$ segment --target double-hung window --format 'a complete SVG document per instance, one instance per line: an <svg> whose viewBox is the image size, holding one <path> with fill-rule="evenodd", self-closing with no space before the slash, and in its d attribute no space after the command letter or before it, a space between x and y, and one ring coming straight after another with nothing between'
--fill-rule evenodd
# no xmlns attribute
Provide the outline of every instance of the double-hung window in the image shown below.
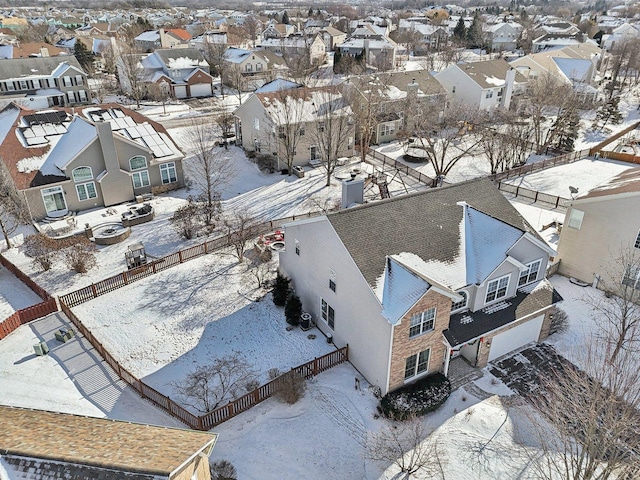
<svg viewBox="0 0 640 480"><path fill-rule="evenodd" d="M507 293L509 281L509 275L507 275L494 280L489 282L488 284L485 302L486 303L505 297Z"/></svg>
<svg viewBox="0 0 640 480"><path fill-rule="evenodd" d="M150 181L148 171L144 170L145 171L134 172L132 175L134 189L142 188L150 185Z"/></svg>
<svg viewBox="0 0 640 480"><path fill-rule="evenodd" d="M640 265L629 264L626 268L622 281L622 284L636 289L640 290Z"/></svg>
<svg viewBox="0 0 640 480"><path fill-rule="evenodd" d="M526 264L527 269L521 271L518 282L518 286L522 286L537 280L539 271L540 270L541 260L537 260Z"/></svg>
<svg viewBox="0 0 640 480"><path fill-rule="evenodd" d="M98 197L96 191L95 184L93 181L88 183L78 184L75 185L79 201L82 201Z"/></svg>
<svg viewBox="0 0 640 480"><path fill-rule="evenodd" d="M459 310L466 307L467 305L468 296L466 292L464 291L458 291L460 292L455 292L463 298L461 300L457 302L453 302L451 307L451 311L454 311Z"/></svg>
<svg viewBox="0 0 640 480"><path fill-rule="evenodd" d="M572 208L569 218L568 227L580 230L582 222L584 217L584 213L583 211Z"/></svg>
<svg viewBox="0 0 640 480"><path fill-rule="evenodd" d="M434 329L435 317L437 308L433 307L421 312L413 315L410 320L410 327L409 336L410 338L421 334L430 331Z"/></svg>
<svg viewBox="0 0 640 480"><path fill-rule="evenodd" d="M405 372L404 376L405 380L415 377L423 373L428 371L429 360L430 354L430 348L413 355L407 357L405 361Z"/></svg>
<svg viewBox="0 0 640 480"><path fill-rule="evenodd" d="M634 245L635 248L639 248L640 250L640 232L639 232L636 238Z"/></svg>

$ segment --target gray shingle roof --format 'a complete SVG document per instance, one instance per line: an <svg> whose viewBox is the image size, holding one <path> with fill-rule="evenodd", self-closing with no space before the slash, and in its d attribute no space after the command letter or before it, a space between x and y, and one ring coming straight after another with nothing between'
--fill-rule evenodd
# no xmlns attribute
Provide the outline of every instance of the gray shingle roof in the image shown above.
<svg viewBox="0 0 640 480"><path fill-rule="evenodd" d="M76 58L71 55L66 56L25 58L0 60L0 80L17 78L22 77L47 76L51 75L54 70L62 63L66 63L76 68L81 71L83 71Z"/></svg>
<svg viewBox="0 0 640 480"><path fill-rule="evenodd" d="M406 252L414 253L424 260L434 260L446 263L454 260L460 249L460 225L464 209L456 203L464 200L472 207L523 231L527 231L539 238L537 233L495 187L489 179L483 178L365 205L341 211L328 215L329 220L365 278L372 288L376 286L376 280L384 272L386 256Z"/></svg>

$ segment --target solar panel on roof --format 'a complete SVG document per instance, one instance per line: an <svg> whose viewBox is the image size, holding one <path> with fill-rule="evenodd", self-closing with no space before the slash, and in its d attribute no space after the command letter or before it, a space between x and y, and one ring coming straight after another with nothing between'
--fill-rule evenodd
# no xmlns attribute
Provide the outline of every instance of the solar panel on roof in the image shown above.
<svg viewBox="0 0 640 480"><path fill-rule="evenodd" d="M126 132L128 133L130 137L134 139L142 137L136 126L132 127L131 126L126 128Z"/></svg>
<svg viewBox="0 0 640 480"><path fill-rule="evenodd" d="M128 126L137 126L137 124L131 117L125 116L124 119Z"/></svg>
<svg viewBox="0 0 640 480"><path fill-rule="evenodd" d="M30 138L35 137L35 135L31 128L25 128L27 129L22 129L21 131L24 138Z"/></svg>
<svg viewBox="0 0 640 480"><path fill-rule="evenodd" d="M34 137L26 139L27 144L31 146L36 145L46 144L48 143L45 137L39 136L38 137Z"/></svg>
<svg viewBox="0 0 640 480"><path fill-rule="evenodd" d="M124 112L120 109L114 108L116 109L112 109L112 111L118 119L119 118L124 118L125 116Z"/></svg>
<svg viewBox="0 0 640 480"><path fill-rule="evenodd" d="M23 119L29 126L48 123L53 124L60 124L67 120L68 116L66 112L62 111L56 111L54 112L50 112L38 113L24 116Z"/></svg>

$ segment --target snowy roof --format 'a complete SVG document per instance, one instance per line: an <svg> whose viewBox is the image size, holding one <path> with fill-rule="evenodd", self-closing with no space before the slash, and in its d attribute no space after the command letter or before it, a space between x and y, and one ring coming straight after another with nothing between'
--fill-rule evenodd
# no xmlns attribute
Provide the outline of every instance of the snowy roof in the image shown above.
<svg viewBox="0 0 640 480"><path fill-rule="evenodd" d="M160 36L158 31L154 30L152 31L146 31L141 33L141 34L134 38L134 40L139 41L152 42L159 41Z"/></svg>
<svg viewBox="0 0 640 480"><path fill-rule="evenodd" d="M385 270L387 256L411 253L424 265L412 264L411 268L425 273L424 277L431 279L454 291L470 283L475 283L478 277L488 271L498 260L498 256L505 260L507 246L512 246L518 230L520 236L526 231L539 238L534 228L530 226L488 179L479 179L414 194L398 197L337 212L326 216L339 236L368 283L375 288L379 278ZM477 258L483 248L493 248L497 241L495 257L489 259ZM467 208L469 219L464 219L460 201L464 201L472 208ZM490 238L488 232L492 226L496 228L496 237ZM467 262L469 265L473 278L467 278ZM506 239L496 239L497 235L505 235ZM411 260L403 257L403 264Z"/></svg>
<svg viewBox="0 0 640 480"><path fill-rule="evenodd" d="M263 93L274 92L296 88L304 87L303 85L292 81L280 78L276 78L276 79L272 81L267 83L255 90L255 93Z"/></svg>
<svg viewBox="0 0 640 480"><path fill-rule="evenodd" d="M86 120L76 116L69 125L66 132L51 151L40 169L42 175L66 176L65 171L68 164L90 143L97 137L96 127Z"/></svg>
<svg viewBox="0 0 640 480"><path fill-rule="evenodd" d="M588 76L589 72L593 65L591 61L583 59L553 57L553 60L556 64L559 70L571 81L586 82L589 80Z"/></svg>
<svg viewBox="0 0 640 480"><path fill-rule="evenodd" d="M275 126L291 123L292 118L296 119L297 123L315 122L318 118L326 113L326 109L331 108L336 115L351 115L352 111L346 99L338 92L330 88L311 88L284 90L285 94L260 93L256 95L264 107L268 115Z"/></svg>
<svg viewBox="0 0 640 480"><path fill-rule="evenodd" d="M508 250L523 236L523 231L477 210L471 207L465 207L464 242L466 265L466 284L481 283L506 259Z"/></svg>
<svg viewBox="0 0 640 480"><path fill-rule="evenodd" d="M640 167L632 167L599 185L585 194L578 197L573 203L578 203L584 200L590 200L613 195L625 194L640 195Z"/></svg>
<svg viewBox="0 0 640 480"><path fill-rule="evenodd" d="M396 258L388 257L383 277L379 281L382 285L382 293L379 285L377 293L383 307L382 315L392 324L396 324L413 305L427 292L431 285L425 280L405 267Z"/></svg>
<svg viewBox="0 0 640 480"><path fill-rule="evenodd" d="M237 48L229 48L225 51L224 56L225 60L231 63L240 63L246 59L250 54L255 53L250 50L243 49Z"/></svg>
<svg viewBox="0 0 640 480"><path fill-rule="evenodd" d="M506 83L506 77L507 73L512 67L503 58L494 60L466 63L454 65L448 68L458 68L463 72L483 89L504 86ZM526 83L527 79L517 71L516 74L515 83Z"/></svg>
<svg viewBox="0 0 640 480"><path fill-rule="evenodd" d="M209 67L209 65L200 52L200 51L195 48L178 48L174 49L159 49L154 51L153 55L157 57L168 69L183 69L197 67Z"/></svg>

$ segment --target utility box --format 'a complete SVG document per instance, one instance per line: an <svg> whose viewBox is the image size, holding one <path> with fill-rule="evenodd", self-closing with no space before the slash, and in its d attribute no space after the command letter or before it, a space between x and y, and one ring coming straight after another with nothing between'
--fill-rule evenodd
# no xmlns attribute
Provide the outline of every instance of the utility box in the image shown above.
<svg viewBox="0 0 640 480"><path fill-rule="evenodd" d="M294 166L293 169L292 168L294 174L299 178L303 178L305 175L304 168L300 166Z"/></svg>
<svg viewBox="0 0 640 480"><path fill-rule="evenodd" d="M46 355L49 351L48 345L44 342L40 342L40 343L34 345L33 347L35 352L37 356L42 356Z"/></svg>

